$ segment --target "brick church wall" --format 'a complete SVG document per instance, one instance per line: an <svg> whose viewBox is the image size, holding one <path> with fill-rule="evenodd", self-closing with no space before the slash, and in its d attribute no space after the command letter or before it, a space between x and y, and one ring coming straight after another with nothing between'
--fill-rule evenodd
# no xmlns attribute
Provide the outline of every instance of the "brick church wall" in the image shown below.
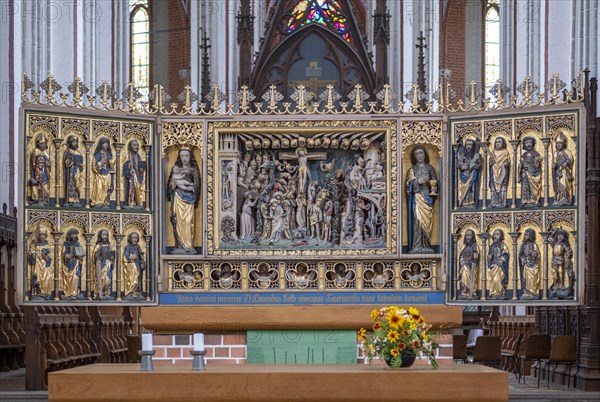
<svg viewBox="0 0 600 402"><path fill-rule="evenodd" d="M466 0L455 0L448 3L445 18L444 17L440 38L440 69L447 69L451 70L450 84L455 88L463 88L465 84L465 20Z"/></svg>
<svg viewBox="0 0 600 402"><path fill-rule="evenodd" d="M190 61L191 57L190 50L190 26L189 11L187 15L186 14L181 1L168 1L168 28L169 26L168 51L169 58L168 65L168 87L167 91L171 97L170 102L178 102L177 96L183 91L185 86L190 84L190 80L189 76L182 78L180 75L180 70L190 70Z"/></svg>
<svg viewBox="0 0 600 402"><path fill-rule="evenodd" d="M246 364L246 334L243 332L233 332L225 334L207 334L205 338L205 344L207 353L205 357L207 364L213 363L220 364ZM156 335L154 338L154 349L156 352L153 359L156 364L186 364L191 366L192 357L189 352L193 349L193 341L191 335ZM452 363L452 335L448 333L443 333L437 336L437 341L440 345L437 356L439 364ZM357 363L364 364L365 360L357 346Z"/></svg>

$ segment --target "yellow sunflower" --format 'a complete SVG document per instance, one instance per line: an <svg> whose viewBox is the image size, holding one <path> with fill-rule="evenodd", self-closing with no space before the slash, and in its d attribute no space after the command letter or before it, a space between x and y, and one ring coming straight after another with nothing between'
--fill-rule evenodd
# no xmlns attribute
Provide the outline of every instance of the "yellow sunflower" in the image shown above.
<svg viewBox="0 0 600 402"><path fill-rule="evenodd" d="M386 319L388 323L391 328L398 328L401 324L402 326L402 317L397 314L395 310L389 310L387 314Z"/></svg>
<svg viewBox="0 0 600 402"><path fill-rule="evenodd" d="M392 348L390 351L390 355L394 357L398 356L400 354L400 350L397 348Z"/></svg>
<svg viewBox="0 0 600 402"><path fill-rule="evenodd" d="M386 338L391 342L395 342L399 340L399 336L398 332L394 331L395 330L390 330L387 334Z"/></svg>
<svg viewBox="0 0 600 402"><path fill-rule="evenodd" d="M357 337L359 341L363 341L366 340L366 329L362 328L358 331L357 336Z"/></svg>
<svg viewBox="0 0 600 402"><path fill-rule="evenodd" d="M375 321L379 315L379 311L377 309L373 309L370 314L370 317L372 321Z"/></svg>

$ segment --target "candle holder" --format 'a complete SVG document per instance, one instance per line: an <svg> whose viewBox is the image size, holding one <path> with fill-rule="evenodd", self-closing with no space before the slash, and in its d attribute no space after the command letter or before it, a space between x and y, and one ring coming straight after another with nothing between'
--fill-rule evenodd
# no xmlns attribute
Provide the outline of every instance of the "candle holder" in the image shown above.
<svg viewBox="0 0 600 402"><path fill-rule="evenodd" d="M154 371L153 364L152 356L157 352L153 350L149 351L139 351L139 355L141 356L141 364L140 371Z"/></svg>
<svg viewBox="0 0 600 402"><path fill-rule="evenodd" d="M204 371L206 370L205 365L204 355L206 355L206 350L198 351L192 350L190 352L193 357L192 367L192 371Z"/></svg>

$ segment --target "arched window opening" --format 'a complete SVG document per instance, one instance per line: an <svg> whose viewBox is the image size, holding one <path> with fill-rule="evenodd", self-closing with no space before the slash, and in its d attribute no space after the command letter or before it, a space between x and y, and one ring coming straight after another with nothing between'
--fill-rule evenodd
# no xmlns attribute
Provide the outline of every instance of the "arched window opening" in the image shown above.
<svg viewBox="0 0 600 402"><path fill-rule="evenodd" d="M130 0L129 4L130 10L131 36L131 75L130 80L139 91L144 99L148 98L150 86L150 21L148 9L148 0Z"/></svg>
<svg viewBox="0 0 600 402"><path fill-rule="evenodd" d="M484 74L484 80L486 88L486 94L489 95L489 91L496 83L500 76L500 19L499 0L487 0L485 19L485 39L484 44L485 56L484 63L485 67Z"/></svg>

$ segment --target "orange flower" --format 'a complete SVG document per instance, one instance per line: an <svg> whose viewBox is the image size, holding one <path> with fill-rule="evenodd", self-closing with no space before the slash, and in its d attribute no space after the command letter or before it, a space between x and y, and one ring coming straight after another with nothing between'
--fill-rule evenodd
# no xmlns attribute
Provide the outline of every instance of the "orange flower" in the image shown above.
<svg viewBox="0 0 600 402"><path fill-rule="evenodd" d="M413 347L414 349L418 349L420 345L420 342L417 340L416 339L413 343Z"/></svg>
<svg viewBox="0 0 600 402"><path fill-rule="evenodd" d="M405 350L406 348L406 344L402 343L401 342L398 346L400 350Z"/></svg>
<svg viewBox="0 0 600 402"><path fill-rule="evenodd" d="M381 323L379 322L375 322L373 326L373 330L376 330L374 331L381 329Z"/></svg>

